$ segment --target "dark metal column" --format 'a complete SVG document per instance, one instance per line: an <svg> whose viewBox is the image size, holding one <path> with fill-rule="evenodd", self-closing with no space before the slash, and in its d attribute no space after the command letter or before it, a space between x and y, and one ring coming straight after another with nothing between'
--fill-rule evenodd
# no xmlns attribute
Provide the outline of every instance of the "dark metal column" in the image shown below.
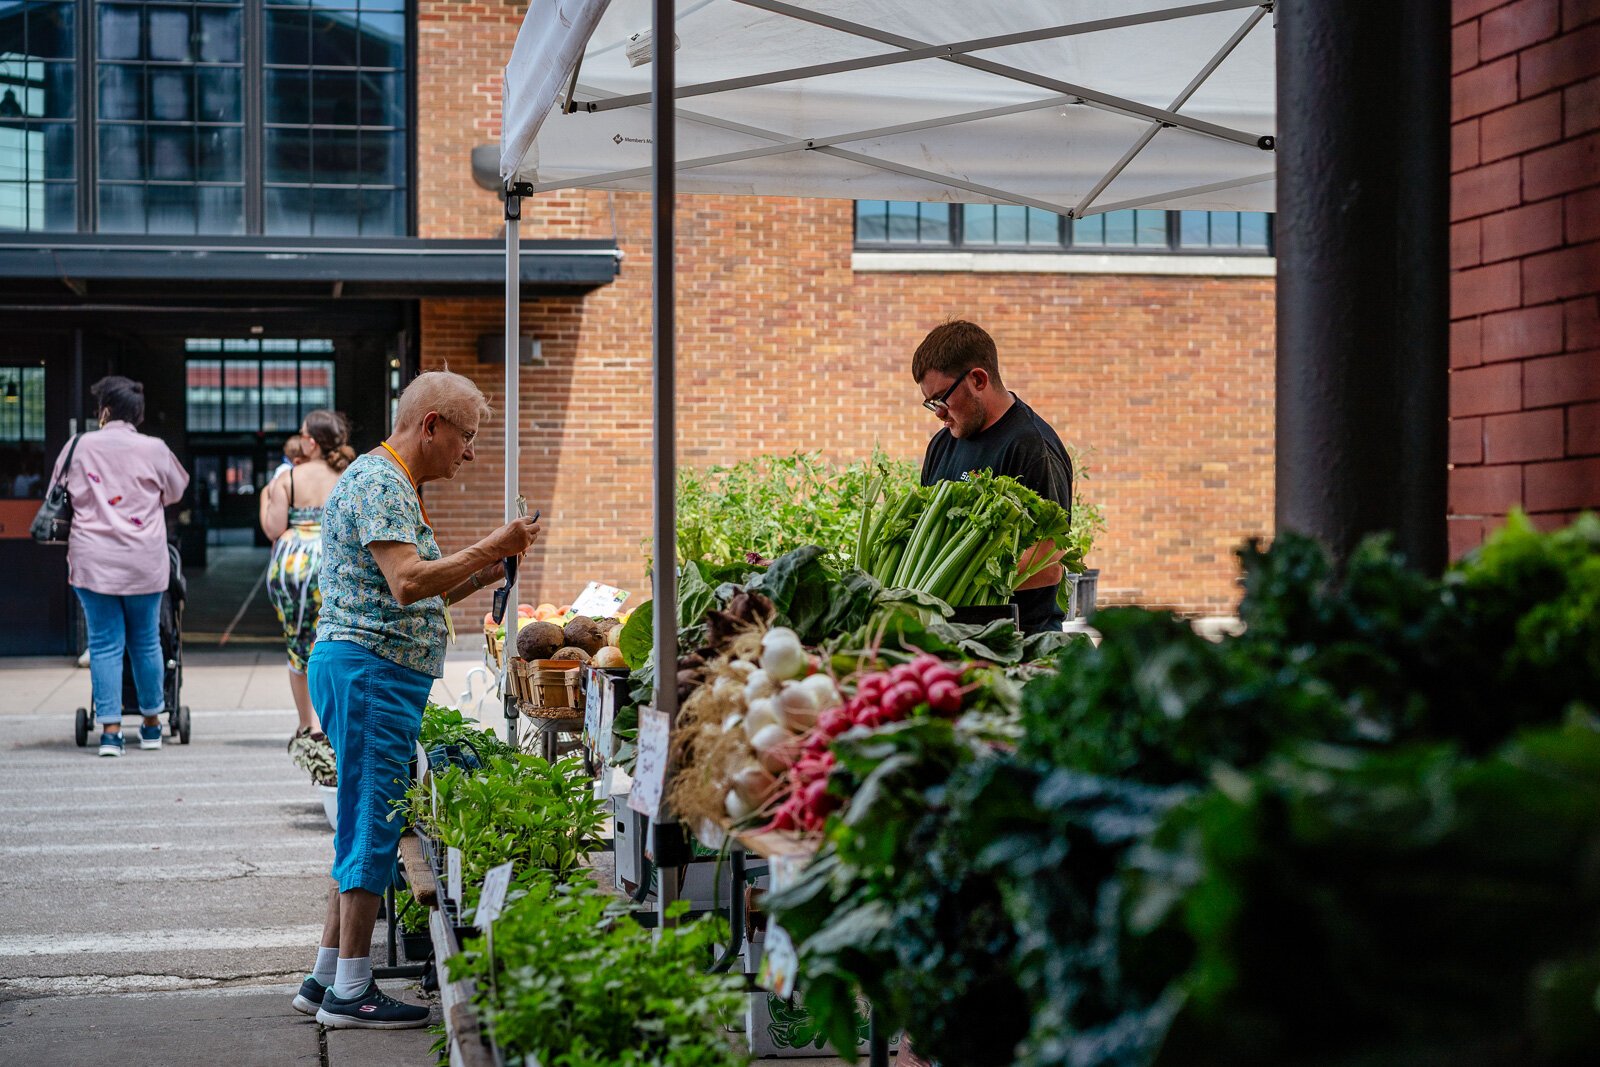
<svg viewBox="0 0 1600 1067"><path fill-rule="evenodd" d="M1448 368L1449 4L1439 3L1368 4L1345 0L1291 0L1277 8L1277 120L1278 124L1276 526L1318 536L1343 560L1364 534L1394 530L1397 547L1421 569L1437 573L1446 561Z"/></svg>

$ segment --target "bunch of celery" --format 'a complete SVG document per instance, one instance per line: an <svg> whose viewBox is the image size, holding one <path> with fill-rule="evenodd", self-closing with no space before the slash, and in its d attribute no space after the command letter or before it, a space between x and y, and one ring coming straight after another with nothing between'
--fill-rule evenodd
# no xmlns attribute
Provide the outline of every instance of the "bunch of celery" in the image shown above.
<svg viewBox="0 0 1600 1067"><path fill-rule="evenodd" d="M1017 586L1058 560L1048 554L1019 572L1019 561L1035 544L1048 539L1064 545L1070 524L1068 512L1009 478L978 470L967 475L964 480L911 489L896 499L877 500L882 483L871 484L857 535L856 564L888 587L917 590L939 598L953 607L1000 604L1010 600Z"/></svg>

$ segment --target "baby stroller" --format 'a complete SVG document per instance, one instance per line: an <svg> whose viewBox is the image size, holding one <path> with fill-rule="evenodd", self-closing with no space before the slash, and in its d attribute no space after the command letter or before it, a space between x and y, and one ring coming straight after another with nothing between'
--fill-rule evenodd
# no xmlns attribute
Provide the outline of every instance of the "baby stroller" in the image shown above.
<svg viewBox="0 0 1600 1067"><path fill-rule="evenodd" d="M164 665L163 680L163 698L168 718L169 735L185 745L190 743L190 708L180 703L182 671L182 619L186 597L186 585L177 546L169 543L170 576L168 587L161 600L159 619L159 638ZM132 673L131 663L125 650L123 665L122 700L124 716L139 716L139 704ZM75 737L78 747L86 747L94 725L94 716L90 709L79 707L76 712Z"/></svg>

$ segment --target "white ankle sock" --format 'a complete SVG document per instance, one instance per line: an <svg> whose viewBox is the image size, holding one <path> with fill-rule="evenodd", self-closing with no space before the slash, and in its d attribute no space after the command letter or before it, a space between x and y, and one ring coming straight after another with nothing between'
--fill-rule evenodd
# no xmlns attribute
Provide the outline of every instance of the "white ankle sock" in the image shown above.
<svg viewBox="0 0 1600 1067"><path fill-rule="evenodd" d="M355 999L365 992L372 979L372 965L370 956L358 958L338 958L333 988L334 994L342 1000Z"/></svg>
<svg viewBox="0 0 1600 1067"><path fill-rule="evenodd" d="M315 966L310 975L323 986L331 986L335 981L338 956L338 947L319 947L317 954Z"/></svg>

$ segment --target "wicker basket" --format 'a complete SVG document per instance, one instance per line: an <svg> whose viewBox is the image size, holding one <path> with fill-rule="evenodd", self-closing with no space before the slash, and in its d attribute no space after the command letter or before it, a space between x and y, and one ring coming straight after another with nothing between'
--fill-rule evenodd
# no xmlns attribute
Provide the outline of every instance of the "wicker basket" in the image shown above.
<svg viewBox="0 0 1600 1067"><path fill-rule="evenodd" d="M485 634L487 650L487 656L490 662L497 665L503 663L504 642L497 637L495 630L486 629Z"/></svg>

